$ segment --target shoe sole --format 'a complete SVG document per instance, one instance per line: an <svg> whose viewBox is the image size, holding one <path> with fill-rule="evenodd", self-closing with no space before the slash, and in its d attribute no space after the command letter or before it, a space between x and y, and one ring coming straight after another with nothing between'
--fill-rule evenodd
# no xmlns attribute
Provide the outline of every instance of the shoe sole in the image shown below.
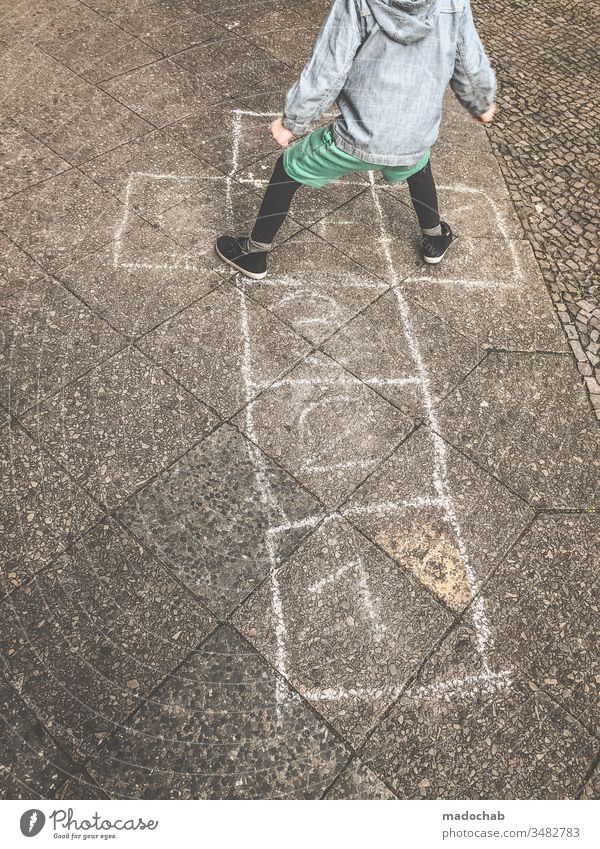
<svg viewBox="0 0 600 849"><path fill-rule="evenodd" d="M215 244L215 250L220 259L238 272L249 278L259 280L265 278L267 275L267 271L256 273L251 272L244 269L226 257L221 253Z"/></svg>
<svg viewBox="0 0 600 849"><path fill-rule="evenodd" d="M423 260L428 264L436 264L440 263L443 259L452 243L451 243L442 254L438 257L429 257L422 255Z"/></svg>
<svg viewBox="0 0 600 849"><path fill-rule="evenodd" d="M431 257L423 256L423 260L428 264L437 264L441 262L445 255L447 251L445 251L441 256L433 258Z"/></svg>

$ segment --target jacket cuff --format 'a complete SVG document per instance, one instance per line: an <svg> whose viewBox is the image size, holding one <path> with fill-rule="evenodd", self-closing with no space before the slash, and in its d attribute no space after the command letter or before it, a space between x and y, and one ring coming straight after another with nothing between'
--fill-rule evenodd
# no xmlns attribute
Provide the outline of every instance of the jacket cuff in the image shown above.
<svg viewBox="0 0 600 849"><path fill-rule="evenodd" d="M302 135L306 130L310 124L305 123L301 123L292 119L288 116L284 114L282 118L282 123L283 127L291 132L295 135L298 136Z"/></svg>
<svg viewBox="0 0 600 849"><path fill-rule="evenodd" d="M477 99L475 103L468 107L469 113L474 117L479 117L487 112L495 102L495 98L493 95L491 98L487 97Z"/></svg>

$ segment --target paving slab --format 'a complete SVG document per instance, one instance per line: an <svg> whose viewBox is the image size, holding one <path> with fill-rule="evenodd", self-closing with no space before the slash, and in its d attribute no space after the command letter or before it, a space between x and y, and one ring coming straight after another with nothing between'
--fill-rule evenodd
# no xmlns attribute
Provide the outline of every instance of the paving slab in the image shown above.
<svg viewBox="0 0 600 849"><path fill-rule="evenodd" d="M387 284L375 277L331 245L309 233L301 231L281 245L269 256L268 275L262 282L239 278L238 283L252 299L267 307L313 343L319 345L350 319L363 310L388 288Z"/></svg>
<svg viewBox="0 0 600 849"><path fill-rule="evenodd" d="M50 18L45 25L43 32L39 32L36 37L37 45L47 53L88 81L93 83L122 74L152 62L159 58L160 54L126 32L95 13L82 4L77 4Z"/></svg>
<svg viewBox="0 0 600 849"><path fill-rule="evenodd" d="M212 619L193 597L129 535L110 520L96 526L54 564L31 583L13 592L3 603L1 630L5 673L23 699L65 751L79 758L90 753L134 709L139 702L206 637L212 626Z"/></svg>
<svg viewBox="0 0 600 849"><path fill-rule="evenodd" d="M438 266L430 266L424 265L406 275L409 282L424 283L428 285L451 286L453 290L467 289L476 293L481 289L485 291L491 303L497 295L501 299L505 293L512 290L532 288L531 295L543 293L548 303L550 303L540 277L539 270L528 243L524 241L505 239L499 231L495 238L476 238L469 236L460 237L448 252L443 263ZM400 257L402 248L395 245L394 252Z"/></svg>
<svg viewBox="0 0 600 849"><path fill-rule="evenodd" d="M40 722L19 697L13 687L4 680L0 678L0 728L2 729L0 749L0 799L42 799L51 797L56 788L74 772L72 764L45 730Z"/></svg>
<svg viewBox="0 0 600 849"><path fill-rule="evenodd" d="M571 799L580 785L597 747L595 740L572 716L533 685L519 669L511 669L507 684L492 682L481 688L481 661L473 634L462 627L452 634L441 649L428 663L415 683L400 699L361 752L362 759L392 786L400 799ZM463 680L464 686L455 688Z"/></svg>
<svg viewBox="0 0 600 849"><path fill-rule="evenodd" d="M222 39L198 46L177 54L174 60L182 67L201 76L209 86L219 92L222 98L231 97L253 88L286 69L286 65L255 45L234 34L229 34Z"/></svg>
<svg viewBox="0 0 600 849"><path fill-rule="evenodd" d="M278 379L310 350L310 345L268 311L251 301L233 285L226 285L210 294L178 315L175 320L163 324L140 341L140 346L197 397L214 407L223 418L228 418L254 397L263 387Z"/></svg>
<svg viewBox="0 0 600 849"><path fill-rule="evenodd" d="M276 586L268 581L245 602L232 619L248 638L290 681L296 689L354 746L358 745L385 710L397 697L406 681L449 627L452 617L419 585L342 519L324 523L276 573Z"/></svg>
<svg viewBox="0 0 600 849"><path fill-rule="evenodd" d="M47 564L56 554L62 551L89 527L101 514L100 508L71 480L67 474L18 427L5 424L0 429L0 459L3 482L0 499L0 528L3 537L4 563L2 571L2 596Z"/></svg>
<svg viewBox="0 0 600 849"><path fill-rule="evenodd" d="M102 15L111 18L116 14L127 10L131 12L140 12L153 4L156 0L86 0L86 4L92 9ZM193 2L187 1L186 6L193 6ZM212 2L212 0L206 0L206 2Z"/></svg>
<svg viewBox="0 0 600 849"><path fill-rule="evenodd" d="M62 91L74 89L81 80L77 75L33 45L26 42L12 44L3 52L3 60L0 71L0 114L3 119L14 118L30 111L32 107L59 95ZM27 12L32 13L31 3L30 8Z"/></svg>
<svg viewBox="0 0 600 849"><path fill-rule="evenodd" d="M222 427L124 505L118 513L120 519L166 563L193 592L221 617L226 616L315 525L303 522L321 513L320 505L288 475L233 428Z"/></svg>
<svg viewBox="0 0 600 849"><path fill-rule="evenodd" d="M480 282L472 282L461 276L467 264L467 255L475 240L465 243L462 239L453 246L457 265L449 264L448 275L432 272L424 265L418 273L418 280L410 277L402 282L402 291L409 306L420 305L432 312L448 325L469 337L481 349L498 348L507 350L564 352L567 348L566 340L551 300L535 266L528 246L523 242L511 243L519 247L519 265L527 269L525 276L511 279L477 278ZM482 248L494 251L499 243L495 240L481 239Z"/></svg>
<svg viewBox="0 0 600 849"><path fill-rule="evenodd" d="M305 20L304 25L297 28L277 29L270 32L254 33L249 36L253 43L258 45L272 56L292 67L296 72L300 73L311 55L314 42L321 28L322 19L311 23Z"/></svg>
<svg viewBox="0 0 600 849"><path fill-rule="evenodd" d="M392 283L391 260L399 280L423 268L423 262L418 249L421 234L415 214L410 205L407 193L402 188L384 189L379 185L372 190L376 194L374 199L371 190L361 193L339 209L319 220L311 229L371 272L377 274L386 281ZM357 238L356 221L361 221L361 236Z"/></svg>
<svg viewBox="0 0 600 849"><path fill-rule="evenodd" d="M597 769L585 786L581 798L584 800L600 800L600 769Z"/></svg>
<svg viewBox="0 0 600 849"><path fill-rule="evenodd" d="M440 175L440 183L444 185L465 186L479 191L485 196L501 199L509 199L509 194L502 173L495 156L491 151L479 150L475 151L456 148L442 141L436 145L431 155L431 166L434 176Z"/></svg>
<svg viewBox="0 0 600 849"><path fill-rule="evenodd" d="M244 100L235 99L202 111L202 113L183 118L169 126L165 131L172 138L178 141L195 154L227 174L235 167L234 173L244 168L254 161L279 150L277 144L270 135L269 126L276 115L247 114L273 111L272 104L265 102L266 98L254 97L249 104ZM237 132L237 126L240 126L239 145L234 152L232 148L232 140ZM233 160L234 154L237 161Z"/></svg>
<svg viewBox="0 0 600 849"><path fill-rule="evenodd" d="M119 207L115 199L103 191L86 177L75 170L71 170L13 196L0 204L0 229L43 266L47 271L54 272L69 263L81 253L94 251L113 238Z"/></svg>
<svg viewBox="0 0 600 849"><path fill-rule="evenodd" d="M128 210L148 220L154 218L173 206L199 192L206 181L224 182L221 173L202 161L164 131L154 131L141 137L87 163L81 170L103 188L117 197L124 205L123 214Z"/></svg>
<svg viewBox="0 0 600 849"><path fill-rule="evenodd" d="M151 125L95 86L75 78L76 84L62 89L56 94L31 100L17 115L15 120L24 128L73 165L79 165L140 135L151 129ZM97 132L100 125L103 132Z"/></svg>
<svg viewBox="0 0 600 849"><path fill-rule="evenodd" d="M38 37L43 37L47 27L60 13L64 13L68 9L76 13L80 4L74 0L46 0L42 3L31 0L23 0L20 3L8 8L3 15L2 22L1 37L9 43L27 42Z"/></svg>
<svg viewBox="0 0 600 849"><path fill-rule="evenodd" d="M393 800L397 798L375 774L359 760L353 759L350 764L342 772L323 798L330 800Z"/></svg>
<svg viewBox="0 0 600 849"><path fill-rule="evenodd" d="M89 776L85 770L81 768L78 776L68 779L60 788L53 798L63 800L106 800L110 798Z"/></svg>
<svg viewBox="0 0 600 849"><path fill-rule="evenodd" d="M0 127L1 152L0 157L0 198L6 197L68 169L69 164L45 145L21 128L13 121L4 121Z"/></svg>
<svg viewBox="0 0 600 849"><path fill-rule="evenodd" d="M92 495L112 508L130 495L144 483L188 450L217 424L216 416L164 373L161 369L133 348L128 348L106 361L75 382L68 385L61 394L39 405L24 417L24 422L34 437L42 443Z"/></svg>
<svg viewBox="0 0 600 849"><path fill-rule="evenodd" d="M343 366L397 406L402 412L416 420L427 414L422 379L414 360L414 354L406 335L396 293L391 289L324 343L323 350ZM425 310L415 306L411 312L411 329L420 341L421 355L429 373L428 395L435 403L447 395L484 356L478 347Z"/></svg>
<svg viewBox="0 0 600 849"><path fill-rule="evenodd" d="M319 797L349 757L349 753L338 737L325 725L287 687L280 685L281 708L277 707L278 678L264 660L229 628L223 627L208 639L201 650L180 667L140 709L132 719L113 736L88 765L92 777L112 797L198 799L313 799Z"/></svg>
<svg viewBox="0 0 600 849"><path fill-rule="evenodd" d="M164 55L170 55L200 44L223 37L224 30L206 17L201 16L183 3L160 0L160 2L150 3L144 6L142 11L137 8L126 8L113 12L109 17L119 26Z"/></svg>
<svg viewBox="0 0 600 849"><path fill-rule="evenodd" d="M570 357L547 354L491 353L443 403L439 410L439 425L442 435L498 477L507 485L535 505L556 508L588 508L597 503L600 456L600 436Z"/></svg>
<svg viewBox="0 0 600 849"><path fill-rule="evenodd" d="M410 420L380 396L325 355L317 353L308 357L288 373L285 378L273 384L236 419L237 425L329 507L333 507L348 496L391 452L412 429Z"/></svg>
<svg viewBox="0 0 600 849"><path fill-rule="evenodd" d="M323 19L327 11L328 5L326 0L294 0L294 10L300 15L310 20L319 19Z"/></svg>
<svg viewBox="0 0 600 849"><path fill-rule="evenodd" d="M210 3L206 2L206 15L229 32L246 37L258 36L262 34L272 33L287 29L294 32L306 27L306 20L301 16L295 13L289 2L274 2L274 0L252 0L246 3L235 2L223 8L217 7L210 8Z"/></svg>
<svg viewBox="0 0 600 849"><path fill-rule="evenodd" d="M13 414L18 415L41 399L56 392L96 363L122 347L125 340L108 325L53 279L44 274L42 269L5 238L0 236L0 314L3 328L0 355L0 399Z"/></svg>
<svg viewBox="0 0 600 849"><path fill-rule="evenodd" d="M600 659L597 649L600 639L600 618L597 605L598 587L597 565L600 560L600 515L541 515L503 562L484 589L488 611L499 652L519 664L525 671L528 677L596 733L600 731L600 697L597 683L600 676Z"/></svg>
<svg viewBox="0 0 600 849"><path fill-rule="evenodd" d="M131 339L141 336L221 284L223 278L203 267L202 258L186 251L153 226L144 222L93 254L86 255L60 271L59 276L72 291L123 335Z"/></svg>
<svg viewBox="0 0 600 849"><path fill-rule="evenodd" d="M354 494L342 508L342 513L451 609L460 612L469 604L474 594L504 553L533 518L533 510L486 473L436 437L426 427L419 427ZM455 521L451 522L444 503L440 503L440 483L443 495L449 495Z"/></svg>
<svg viewBox="0 0 600 849"><path fill-rule="evenodd" d="M199 74L190 71L169 59L164 59L102 83L103 89L143 118L158 127L162 127L178 119L194 113L222 99L222 95L215 92Z"/></svg>

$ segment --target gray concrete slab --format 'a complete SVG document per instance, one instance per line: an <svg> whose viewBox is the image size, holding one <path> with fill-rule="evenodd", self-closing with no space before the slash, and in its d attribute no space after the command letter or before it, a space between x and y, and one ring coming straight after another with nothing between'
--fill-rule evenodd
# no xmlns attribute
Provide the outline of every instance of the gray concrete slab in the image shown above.
<svg viewBox="0 0 600 849"><path fill-rule="evenodd" d="M68 169L69 164L45 145L10 120L3 123L0 127L1 150L0 161L0 197L6 197Z"/></svg>
<svg viewBox="0 0 600 849"><path fill-rule="evenodd" d="M453 633L368 742L361 754L367 764L390 783L399 798L473 799L532 799L573 798L596 748L596 741L573 717L536 687L516 667L510 675L510 685L502 686L502 679L477 688L477 679L481 674L481 660L473 635L465 628ZM463 691L444 699L444 683L455 679L464 680Z"/></svg>
<svg viewBox="0 0 600 849"><path fill-rule="evenodd" d="M58 395L37 406L22 419L26 426L53 456L57 458L86 489L112 508L134 492L148 480L198 442L219 421L214 414L152 362L133 348L128 348L103 363L75 382L70 384Z"/></svg>
<svg viewBox="0 0 600 849"><path fill-rule="evenodd" d="M600 674L600 658L596 649L600 638L600 622L597 609L598 579L597 565L600 557L600 516L590 515L545 515L538 518L501 565L484 590L499 652L520 665L529 678L597 734L600 730L600 705L597 681Z"/></svg>
<svg viewBox="0 0 600 849"><path fill-rule="evenodd" d="M275 578L279 589L277 607L272 604L272 587L265 583L237 612L232 620L256 647L289 679L294 687L356 747L401 691L407 680L443 635L453 619L420 585L343 520L334 519L323 524L277 572Z"/></svg>
<svg viewBox="0 0 600 849"><path fill-rule="evenodd" d="M267 307L314 344L320 344L388 289L388 284L367 271L330 244L302 230L274 251L269 264L269 272L264 281L252 281L246 278L236 281L252 299ZM293 272L288 271L293 256Z"/></svg>
<svg viewBox="0 0 600 849"><path fill-rule="evenodd" d="M312 523L302 523L320 513L320 504L269 458L260 452L234 429L224 425L124 505L118 513L119 519L156 552L159 558L170 567L189 588L220 616L226 616L312 528Z"/></svg>
<svg viewBox="0 0 600 849"><path fill-rule="evenodd" d="M73 775L74 769L70 761L47 732L41 723L20 698L12 686L2 679L0 686L0 713L2 717L2 730L0 750L0 774L2 778L0 794L1 799L44 799L52 795L59 785Z"/></svg>
<svg viewBox="0 0 600 849"><path fill-rule="evenodd" d="M557 508L592 508L597 504L600 457L600 435L581 388L578 376L569 358L550 354L491 354L440 407L439 427L444 436L499 477L507 485L535 505Z"/></svg>
<svg viewBox="0 0 600 849"><path fill-rule="evenodd" d="M286 65L260 48L233 33L227 34L224 38L178 53L174 60L182 67L196 74L200 73L203 79L221 95L220 99L233 97L262 84L275 75L286 70Z"/></svg>
<svg viewBox="0 0 600 849"><path fill-rule="evenodd" d="M82 167L82 171L99 185L119 199L130 211L148 220L155 218L165 211L201 191L205 181L222 181L222 175L208 164L202 161L170 136L165 130L148 133L101 156L95 157Z"/></svg>
<svg viewBox="0 0 600 849"><path fill-rule="evenodd" d="M36 34L37 45L47 53L88 81L93 83L113 77L150 63L160 58L160 54L112 23L97 15L82 4L73 4L48 20L42 32Z"/></svg>
<svg viewBox="0 0 600 849"><path fill-rule="evenodd" d="M219 630L177 671L109 742L106 748L88 764L91 775L112 798L120 797L197 799L208 798L289 798L306 799L319 798L351 754L342 743L286 685L278 687L278 678L260 656L228 628ZM277 700L278 691L282 702L279 709ZM207 699L213 708L205 710Z"/></svg>
<svg viewBox="0 0 600 849"><path fill-rule="evenodd" d="M203 78L169 59L164 59L103 82L102 89L147 121L158 127L165 126L173 121L191 114L222 99L222 95L214 91Z"/></svg>
<svg viewBox="0 0 600 849"><path fill-rule="evenodd" d="M1 634L4 650L4 673L26 703L65 751L80 760L94 751L156 685L196 647L211 630L212 620L204 609L138 543L112 522L100 523L31 583L16 590L2 602Z"/></svg>
<svg viewBox="0 0 600 849"><path fill-rule="evenodd" d="M323 350L343 366L397 406L402 412L416 420L425 416L423 393L419 390L418 377L409 343L405 335L399 331L400 317L396 294L391 289L324 343ZM427 311L415 306L412 311L412 327L424 342L423 354L431 370L430 390L433 400L437 402L462 380L484 355L477 346Z"/></svg>
<svg viewBox="0 0 600 849"><path fill-rule="evenodd" d="M0 209L0 229L43 266L47 271L54 272L74 260L78 255L95 250L113 238L119 207L115 200L78 171L71 170L19 193L4 201Z"/></svg>
<svg viewBox="0 0 600 849"><path fill-rule="evenodd" d="M8 410L17 415L55 393L98 362L114 353L124 345L124 338L54 280L45 274L41 268L5 238L0 237L2 252L2 267L0 271L0 312L3 328L0 361L0 398Z"/></svg>
<svg viewBox="0 0 600 849"><path fill-rule="evenodd" d="M259 200L254 192L234 181L229 182L222 174L215 179L204 179L195 181L195 193L156 217L153 221L161 230L178 243L189 253L200 254L206 264L216 272L229 276L233 271L216 256L214 247L215 239L225 231L238 234L249 231L253 226L258 209ZM299 231L300 225L289 217L280 232L280 237L283 241Z"/></svg>
<svg viewBox="0 0 600 849"><path fill-rule="evenodd" d="M224 32L222 28L184 4L183 3L161 2L145 4L142 14L137 6L116 9L110 16L111 20L120 27L135 36L143 42L164 55L170 55L194 46L223 37Z"/></svg>
<svg viewBox="0 0 600 849"><path fill-rule="evenodd" d="M282 376L310 350L311 346L267 310L246 298L234 285L224 285L178 315L175 320L163 324L140 341L140 346L198 398L216 409L222 417L228 418L258 394L263 388Z"/></svg>
<svg viewBox="0 0 600 849"><path fill-rule="evenodd" d="M410 420L380 396L325 355L318 353L308 357L281 380L274 383L248 407L248 414L240 413L235 420L239 427L270 455L276 459L330 508L337 506L386 458L412 427Z"/></svg>
<svg viewBox="0 0 600 849"><path fill-rule="evenodd" d="M185 250L156 228L144 222L134 226L124 235L93 254L86 255L60 271L59 276L68 288L128 339L136 338L146 333L223 283L223 278L204 267L202 257Z"/></svg>
<svg viewBox="0 0 600 849"><path fill-rule="evenodd" d="M17 114L15 120L24 128L54 150L73 165L78 165L120 145L151 129L151 125L112 97L94 86L75 77L73 84L63 87L55 95L28 99L25 108ZM98 125L102 125L102 133L98 132Z"/></svg>
<svg viewBox="0 0 600 849"><path fill-rule="evenodd" d="M359 760L353 759L349 766L345 768L325 795L324 799L337 800L349 800L353 799L360 800L393 800L397 798L375 774Z"/></svg>
<svg viewBox="0 0 600 849"><path fill-rule="evenodd" d="M381 467L377 469L342 507L342 513L453 610L461 611L467 606L485 578L533 518L534 511L477 466L439 440L424 426L403 443ZM449 517L444 500L446 494L451 500Z"/></svg>
<svg viewBox="0 0 600 849"><path fill-rule="evenodd" d="M3 538L4 563L2 573L2 597L45 565L68 546L103 514L101 509L21 428L4 423L0 430L3 485L0 500L1 527Z"/></svg>

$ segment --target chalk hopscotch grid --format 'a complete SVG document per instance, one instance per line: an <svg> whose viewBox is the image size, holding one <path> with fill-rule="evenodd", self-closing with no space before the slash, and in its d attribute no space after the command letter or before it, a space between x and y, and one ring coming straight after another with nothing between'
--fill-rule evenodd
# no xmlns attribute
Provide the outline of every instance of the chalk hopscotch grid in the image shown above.
<svg viewBox="0 0 600 849"><path fill-rule="evenodd" d="M447 460L445 443L438 434L439 427L431 393L429 376L412 323L408 304L400 289L400 280L389 248L390 238L385 228L384 217L373 173L369 171L369 187L379 222L380 237L404 333L416 367L416 376L401 381L420 385L434 449L433 482L437 498L418 498L397 503L376 504L361 508L363 512L377 512L383 507L386 512L402 509L408 505L416 507L436 507L442 511L453 532L474 601L472 615L483 672L474 676L449 679L428 687L421 687L410 695L426 699L454 693L465 695L509 685L512 674L507 670L495 671L491 669L488 656L492 641L483 598L479 592L479 584L468 554L447 481ZM277 667L283 678L288 679L285 616L278 576L278 566L273 537L292 528L315 526L323 520L327 521L339 515L337 511L325 516L315 516L296 523L286 522L267 531L267 546L271 563L270 580L276 644ZM328 688L303 691L304 697L310 700L370 699L384 695L394 698L399 696L405 686L388 685L382 688ZM230 225L234 224L231 197L231 186L238 168L239 145L242 129L242 117L266 118L273 117L273 113L261 113L239 109L234 111L232 159L227 185L227 207ZM244 292L240 290L241 309L240 314L242 336L244 340L244 357L243 376L248 397L254 386L251 369L251 336ZM510 285L516 285L522 274L518 256L510 240L499 209L490 197L499 230L511 253L515 278ZM377 622L364 572L358 563L360 590L372 621L376 637L382 638L381 624ZM256 442L252 413L252 404L248 404L245 412L247 431ZM441 188L481 194L480 190L467 187L446 186ZM282 687L278 686L277 697L279 704L287 697ZM266 480L259 466L256 471L259 485ZM314 592L325 586L326 578L308 590ZM487 281L468 281L469 285L492 285ZM455 281L444 277L436 279L438 283ZM272 493L266 489L265 496L272 504ZM271 279L268 284L276 286L278 281ZM345 568L357 568L354 561ZM288 379L275 384L294 383ZM341 568L330 580L340 576ZM431 277L415 278L430 281ZM263 182L252 180L255 185Z"/></svg>
<svg viewBox="0 0 600 849"><path fill-rule="evenodd" d="M391 513L408 508L438 508L452 531L474 601L471 611L482 668L481 674L453 678L407 692L411 698L431 699L451 695L464 696L511 685L511 670L492 671L489 661L492 639L483 599L479 591L479 583L468 554L447 481L447 460L445 443L438 434L439 426L431 392L429 374L412 324L409 306L401 290L401 282L392 257L382 209L373 172L368 172L368 183L356 181L362 186L368 186L379 222L380 238L391 283L388 289L394 293L401 325L415 365L415 374L407 378L382 378L377 376L360 381L349 375L340 381L324 381L328 383L414 385L420 388L434 451L433 483L436 497L417 497L396 502L391 501L357 508L344 508L344 513ZM245 290L236 287L240 308L240 329L242 344L241 374L246 402L244 412L246 431L250 438L247 447L261 493L281 520L266 530L272 614L275 624L276 666L283 679L288 680L287 637L284 608L278 575L277 538L279 534L295 529L315 527L341 517L338 511L308 517L296 522L291 521L273 494L265 469L264 455L257 447L252 403L256 389L275 388L285 385L321 383L320 379L284 379L266 384L255 381L252 372L252 341ZM116 268L134 269L195 270L191 254L183 254L180 262L168 263L127 262L123 258L123 242L129 221L131 198L140 179L185 181L205 178L140 171L131 173L126 186L122 216L117 226L113 247L113 263ZM518 255L511 241L500 208L480 190L464 186L446 185L439 188L451 191L482 195L492 206L499 231L511 254L514 272L513 280L506 283L438 277L410 277L411 281L502 288L513 288L523 277ZM225 176L205 179L224 181L228 224L233 225L232 186L237 174L243 118L271 118L279 113L234 109L233 116L231 168ZM365 687L309 689L303 690L304 698L315 701L334 701L348 699L398 698L407 685L390 685L373 688ZM358 560L347 564L343 571L356 571L360 591L377 639L382 639L384 626L377 619L364 571ZM289 277L256 281L261 285L303 286L302 281ZM291 698L283 680L278 679L276 689L278 710ZM264 185L267 181L242 178L237 181L251 183L257 187ZM375 287L379 285L359 280L350 281L351 285ZM323 471L330 467L322 466L314 470Z"/></svg>

